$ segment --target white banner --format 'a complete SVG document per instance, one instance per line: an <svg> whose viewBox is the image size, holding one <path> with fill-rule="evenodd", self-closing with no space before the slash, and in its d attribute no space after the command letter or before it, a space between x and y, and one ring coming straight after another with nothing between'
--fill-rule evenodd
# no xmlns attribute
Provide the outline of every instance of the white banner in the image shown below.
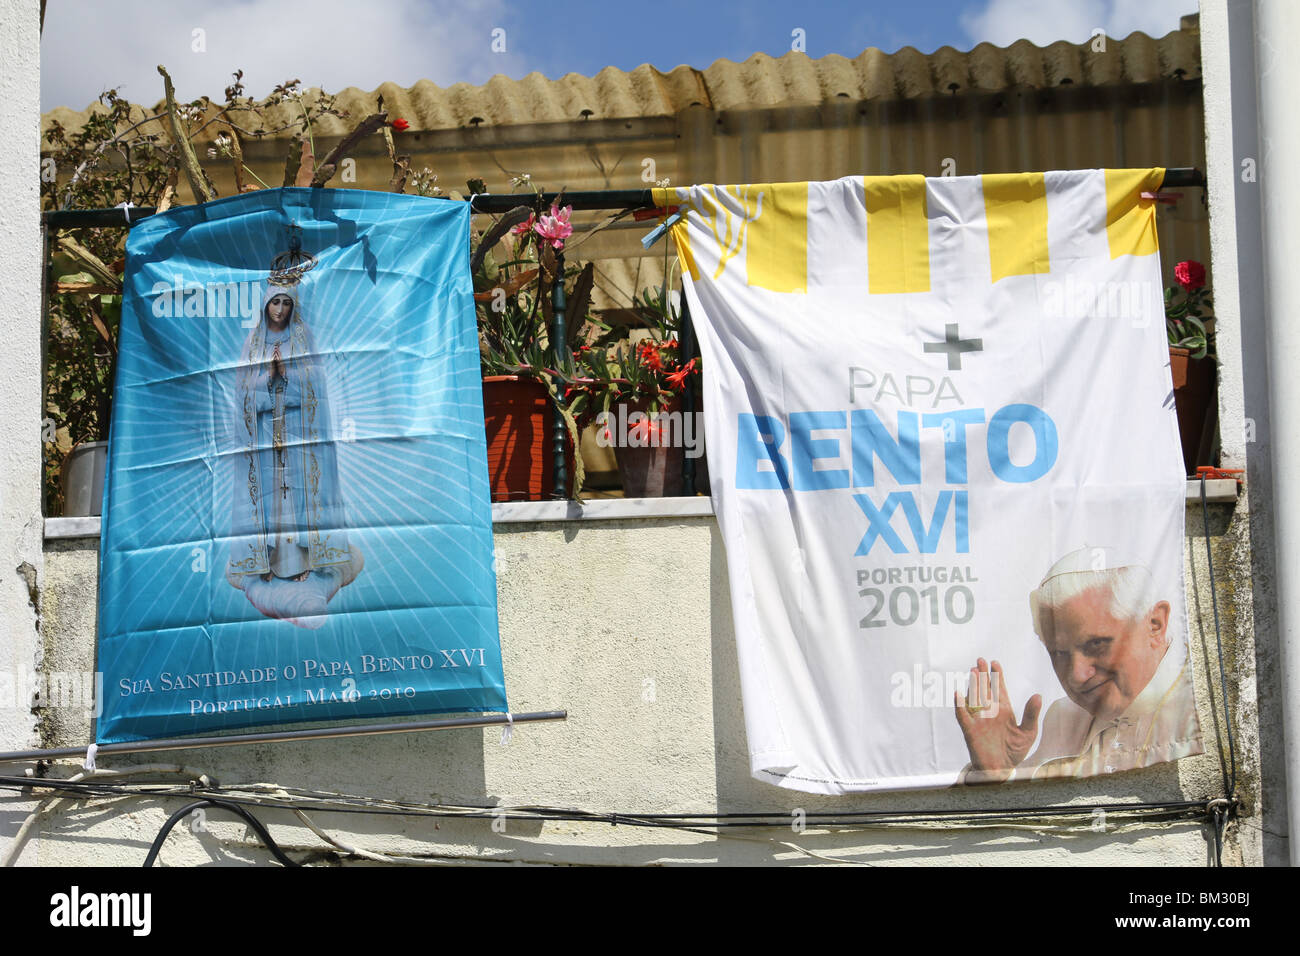
<svg viewBox="0 0 1300 956"><path fill-rule="evenodd" d="M656 202L680 206L684 219L673 226L704 363L704 408L714 505L726 545L752 771L757 778L787 788L827 794L1117 772L1203 752L1188 661L1183 572L1184 478L1172 395L1153 202L1142 193L1160 188L1163 169L1054 172L953 178L859 177L827 182L656 190Z"/></svg>

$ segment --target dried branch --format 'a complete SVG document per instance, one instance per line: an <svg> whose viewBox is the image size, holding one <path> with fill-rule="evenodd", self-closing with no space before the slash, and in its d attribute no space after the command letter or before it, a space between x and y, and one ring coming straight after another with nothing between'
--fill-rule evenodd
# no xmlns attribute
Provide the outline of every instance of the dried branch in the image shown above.
<svg viewBox="0 0 1300 956"><path fill-rule="evenodd" d="M178 170L173 168L170 173L155 209L155 214L162 213L168 210L171 206L173 202L179 174Z"/></svg>
<svg viewBox="0 0 1300 956"><path fill-rule="evenodd" d="M147 123L162 119L167 114L163 113L150 116L133 124L97 146L94 153L79 165L65 188L65 197L64 208L67 208L71 201L72 191L84 173L97 162L98 158L111 146L115 145L124 137Z"/></svg>
<svg viewBox="0 0 1300 956"><path fill-rule="evenodd" d="M475 293L473 297L477 302L490 302L497 296L497 289L500 289L507 298L516 295L526 286L536 279L539 274L539 269L531 269L519 273L502 285L486 291Z"/></svg>
<svg viewBox="0 0 1300 956"><path fill-rule="evenodd" d="M405 188L410 171L410 157L404 155L397 158L394 163L394 171L389 184L390 191L396 193L403 193Z"/></svg>
<svg viewBox="0 0 1300 956"><path fill-rule="evenodd" d="M366 117L332 149L325 155L309 185L321 188L333 175L338 164L353 150L360 140L376 131L387 123L387 113L382 111Z"/></svg>
<svg viewBox="0 0 1300 956"><path fill-rule="evenodd" d="M114 272L99 258L91 251L69 236L59 236L58 245L61 250L81 264L96 278L106 285L112 287L115 294L122 292L122 284L121 277Z"/></svg>
<svg viewBox="0 0 1300 956"><path fill-rule="evenodd" d="M566 252L570 253L594 235L620 220L631 214L633 210L626 209L609 216L588 230L580 238L572 238L566 242Z"/></svg>
<svg viewBox="0 0 1300 956"><path fill-rule="evenodd" d="M293 186L304 187L314 185L315 159L310 141L304 138L301 142L300 158L297 173Z"/></svg>
<svg viewBox="0 0 1300 956"><path fill-rule="evenodd" d="M173 139L180 151L180 161L195 196L200 202L211 201L217 198L216 192L209 182L200 165L192 145L182 126L177 110L173 83L165 68L161 64L157 68L163 78L166 104Z"/></svg>
<svg viewBox="0 0 1300 956"><path fill-rule="evenodd" d="M96 330L108 348L110 355L116 355L117 350L111 333L103 319L93 304L87 301L86 306L94 326Z"/></svg>
<svg viewBox="0 0 1300 956"><path fill-rule="evenodd" d="M54 286L55 293L72 294L78 293L89 294L119 294L121 289L93 282L81 282L55 281Z"/></svg>
<svg viewBox="0 0 1300 956"><path fill-rule="evenodd" d="M302 137L296 135L290 138L286 156L282 186L291 187L295 184L302 159Z"/></svg>
<svg viewBox="0 0 1300 956"><path fill-rule="evenodd" d="M568 323L567 329L570 348L576 347L580 342L585 329L586 319L590 306L594 282L594 262L589 261L579 274L574 283L573 289L566 304Z"/></svg>
<svg viewBox="0 0 1300 956"><path fill-rule="evenodd" d="M388 156L393 166L393 173L390 179L389 190L395 193L403 193L410 173L410 156L398 156L395 152L395 144L389 124L383 124L382 131ZM378 98L380 111L382 111L383 98L381 94Z"/></svg>
<svg viewBox="0 0 1300 956"><path fill-rule="evenodd" d="M233 124L227 123L228 128L230 129L229 140L234 178L237 192L242 193L246 191L247 185L244 178L244 160L239 135L235 130Z"/></svg>

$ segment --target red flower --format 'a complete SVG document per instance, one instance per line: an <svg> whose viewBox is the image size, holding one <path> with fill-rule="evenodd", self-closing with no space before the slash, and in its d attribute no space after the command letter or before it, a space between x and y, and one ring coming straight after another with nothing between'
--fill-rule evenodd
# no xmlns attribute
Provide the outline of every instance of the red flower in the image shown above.
<svg viewBox="0 0 1300 956"><path fill-rule="evenodd" d="M1174 274L1176 281L1187 291L1202 288L1205 284L1205 268L1201 263L1189 260L1180 262L1175 267Z"/></svg>
<svg viewBox="0 0 1300 956"><path fill-rule="evenodd" d="M398 118L391 123L392 128L398 131L406 131L410 126L409 122L404 119Z"/></svg>
<svg viewBox="0 0 1300 956"><path fill-rule="evenodd" d="M636 437L638 441L648 443L661 432L661 427L654 422L648 417L628 427L628 433L629 437Z"/></svg>
<svg viewBox="0 0 1300 956"><path fill-rule="evenodd" d="M665 376L666 380L675 389L680 389L684 387L686 378L690 373L697 360L693 358L676 372L670 373Z"/></svg>

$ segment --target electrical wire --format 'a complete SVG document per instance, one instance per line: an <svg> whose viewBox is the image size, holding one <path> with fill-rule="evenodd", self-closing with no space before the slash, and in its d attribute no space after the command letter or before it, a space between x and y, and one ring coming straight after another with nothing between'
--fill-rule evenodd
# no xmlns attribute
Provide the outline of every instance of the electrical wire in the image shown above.
<svg viewBox="0 0 1300 956"><path fill-rule="evenodd" d="M166 838L176 823L197 809L201 809L209 806L226 810L238 816L247 823L277 861L286 867L298 867L302 865L284 854L261 822L251 813L238 804L208 797L203 797L184 806L173 813L165 823L153 842L143 864L143 868L150 868L156 859Z"/></svg>
<svg viewBox="0 0 1300 956"><path fill-rule="evenodd" d="M207 776L197 771L177 765L140 765L119 770L102 768L94 771L84 771L66 779L69 784L101 778L120 778L145 774L179 774L189 778L192 785L211 786L211 781ZM4 858L0 863L0 867L13 866L18 859L32 829L43 814L54 809L60 800L66 799L56 791L40 801L27 817L14 837ZM124 798L135 795L129 791L115 794L108 793L105 799ZM28 781L33 782L28 778L17 778Z"/></svg>
<svg viewBox="0 0 1300 956"><path fill-rule="evenodd" d="M722 839L734 839L784 847L816 860L863 865L857 861L826 855L777 837L743 835L735 830L795 829L796 834L805 830L950 830L956 827L1014 829L1071 836L1090 831L1114 832L1210 820L1216 845L1216 860L1221 861L1222 832L1231 803L1223 797L1208 802L1190 801L924 811L905 813L894 811L847 811L804 814L795 828L790 815L779 812L705 814L609 813L540 806L506 807L427 805L316 791L294 790L263 783L216 787L192 780L189 786L95 781L0 777L0 788L45 788L63 794L102 799L184 797L189 803L170 816L152 845L147 865L152 863L171 829L188 814L203 806L219 806L243 818L277 859L286 865L300 865L288 859L249 808L290 811L326 844L354 858L392 864L445 865L468 862L454 858L381 853L345 843L330 834L305 815L305 811L423 817L601 824L667 829Z"/></svg>
<svg viewBox="0 0 1300 956"><path fill-rule="evenodd" d="M679 828L790 828L792 821L790 813L775 811L744 813L698 813L690 814L605 812L542 806L463 806L414 804L322 792L291 791L271 785L257 784L209 788L88 783L71 780L0 777L0 789L46 788L88 797L134 797L145 798L182 797L213 799L226 803L294 811L304 809L326 812L422 817L481 819L496 818L550 822L583 822L620 826ZM1205 818L1210 811L1207 801L1186 801L1052 805L1040 807L974 808L965 810L879 811L834 811L802 813L801 819L807 827L856 829L936 825L966 822L981 826L997 825L1002 821L1024 821L1089 817L1101 811L1110 816L1128 815L1157 822Z"/></svg>

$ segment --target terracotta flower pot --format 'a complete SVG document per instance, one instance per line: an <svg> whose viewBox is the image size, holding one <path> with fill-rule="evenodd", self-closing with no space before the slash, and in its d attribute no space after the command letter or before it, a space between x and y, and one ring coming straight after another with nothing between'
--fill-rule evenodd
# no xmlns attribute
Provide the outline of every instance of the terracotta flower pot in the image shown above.
<svg viewBox="0 0 1300 956"><path fill-rule="evenodd" d="M684 452L680 436L670 431L662 436L674 447L660 445L660 426L644 422L641 429L627 428L631 434L620 436L615 451L624 497L628 498L680 496L683 492L682 471ZM628 419L634 411L648 414L649 399L626 403ZM669 403L660 407L663 413L681 412L681 397L676 397ZM647 443L638 447L630 442L642 441Z"/></svg>
<svg viewBox="0 0 1300 956"><path fill-rule="evenodd" d="M1210 460L1217 414L1216 389L1217 381L1215 360L1211 358L1192 359L1190 350L1170 346L1170 362L1179 431L1186 474L1194 475L1197 465L1214 463Z"/></svg>
<svg viewBox="0 0 1300 956"><path fill-rule="evenodd" d="M489 478L493 502L544 500L554 497L553 454L553 432L555 413L544 385L533 379L516 376L488 376L483 379L483 395ZM571 495L574 476L573 445L566 436L566 448L568 485L564 496Z"/></svg>

